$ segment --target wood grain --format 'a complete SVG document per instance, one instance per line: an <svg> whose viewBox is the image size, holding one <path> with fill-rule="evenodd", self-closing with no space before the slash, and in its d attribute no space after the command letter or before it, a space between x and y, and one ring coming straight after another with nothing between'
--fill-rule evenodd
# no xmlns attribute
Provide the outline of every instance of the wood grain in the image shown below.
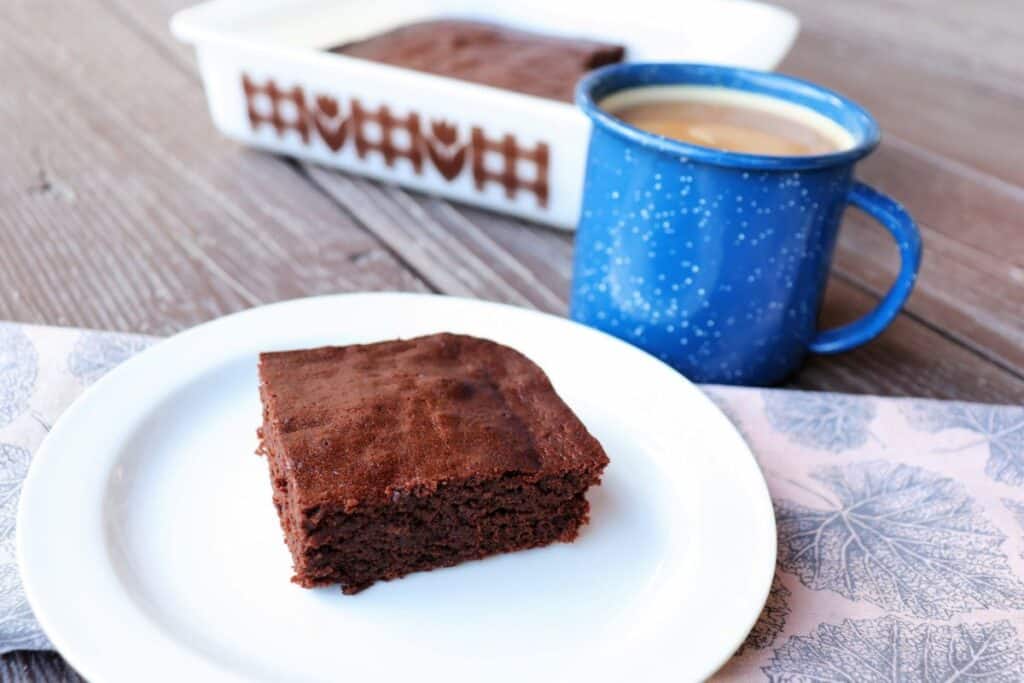
<svg viewBox="0 0 1024 683"><path fill-rule="evenodd" d="M982 358L974 351L956 343L940 330L909 315L901 315L884 333L870 343L850 352L834 356L811 356L791 385L800 388L833 391L840 385L843 392L913 396L1012 404L1024 402L1024 381L997 365ZM851 320L869 310L877 303L877 298L842 276L834 277L830 281L821 318L823 327L831 327Z"/></svg>
<svg viewBox="0 0 1024 683"><path fill-rule="evenodd" d="M1024 365L1024 270L1013 262L965 245L923 224L921 230L927 247L917 287L906 308L910 314L938 329L950 338L1019 376ZM835 262L836 269L877 297L894 280L899 261L895 248L887 234L861 214L852 214L846 221Z"/></svg>
<svg viewBox="0 0 1024 683"><path fill-rule="evenodd" d="M803 77L838 90L867 106L877 117L888 135L1018 186L1024 186L1024 175L1015 146L1007 142L1020 139L1024 131L1024 118L1019 115L1024 103L1024 65L1019 2L1016 21L1009 20L1009 12L995 13L992 19L1007 16L1001 28L1017 37L1001 47L1014 56L1002 61L1017 63L1002 77L987 78L995 72L985 67L965 69L963 55L970 54L992 59L990 30L962 15L975 16L987 13L971 9L972 3L916 8L912 31L908 30L908 21L886 15L901 3L855 2L821 3L810 0L784 0L779 3L795 9L805 25L793 49L779 70ZM898 36L931 34L935 42L927 53L918 50ZM949 28L938 28L949 21L961 25L957 37L947 40ZM874 27L858 31L857 27L866 24Z"/></svg>
<svg viewBox="0 0 1024 683"><path fill-rule="evenodd" d="M310 179L356 218L436 291L459 296L473 296L517 305L556 310L563 304L564 295L555 291L526 267L511 253L481 231L458 210L440 202L433 202L433 212L425 210L424 199L402 190L312 166L304 166Z"/></svg>
<svg viewBox="0 0 1024 683"><path fill-rule="evenodd" d="M1024 67L1020 59L1020 34L1021 6L1018 0L976 0L953 7L940 0L859 0L855 3L822 3L815 0L777 0L776 4L789 8L801 18L804 32L813 35L836 35L854 37L856 41L872 45L882 54L913 63L921 71L940 71L973 81L1020 90Z"/></svg>
<svg viewBox="0 0 1024 683"><path fill-rule="evenodd" d="M0 267L9 285L0 290L0 316L29 321L165 334L219 315L263 302L325 292L425 287L366 232L297 173L294 167L273 157L239 150L212 131L197 79L99 7L19 3L0 26L0 58L20 97L0 108L0 126L20 133L6 140L2 150L5 172L0 180Z"/></svg>

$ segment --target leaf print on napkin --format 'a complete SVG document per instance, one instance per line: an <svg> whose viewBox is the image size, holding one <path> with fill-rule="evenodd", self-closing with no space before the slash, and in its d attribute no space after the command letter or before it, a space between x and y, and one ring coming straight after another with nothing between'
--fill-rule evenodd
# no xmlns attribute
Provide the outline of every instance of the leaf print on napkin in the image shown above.
<svg viewBox="0 0 1024 683"><path fill-rule="evenodd" d="M1003 505L1010 511L1021 530L1024 531L1024 502L1003 498L1002 501ZM1021 552L1021 557L1024 558L1024 549Z"/></svg>
<svg viewBox="0 0 1024 683"><path fill-rule="evenodd" d="M764 391L766 417L773 427L800 445L836 453L861 447L873 436L868 428L876 413L875 400L871 398L812 392L784 391Z"/></svg>
<svg viewBox="0 0 1024 683"><path fill-rule="evenodd" d="M134 335L103 332L83 332L76 342L68 358L68 370L84 384L91 384L107 372L150 345L152 340Z"/></svg>
<svg viewBox="0 0 1024 683"><path fill-rule="evenodd" d="M772 682L829 681L855 683L924 683L962 681L984 681L988 683L1009 683L1024 680L1024 647L1010 621L955 625L915 624L890 616L864 620L844 620L840 625L822 624L811 635L791 637L775 651L764 672Z"/></svg>
<svg viewBox="0 0 1024 683"><path fill-rule="evenodd" d="M10 444L0 443L0 543L6 543L13 538L17 504L22 482L27 474L31 457L30 453L26 449Z"/></svg>
<svg viewBox="0 0 1024 683"><path fill-rule="evenodd" d="M32 342L19 326L11 324L0 324L0 428L8 425L28 407L28 401L33 391L38 371L38 355Z"/></svg>
<svg viewBox="0 0 1024 683"><path fill-rule="evenodd" d="M744 642L734 656L740 656L748 649L762 650L771 646L782 631L790 611L788 600L791 595L791 591L783 585L777 573L773 578L768 598L759 618Z"/></svg>
<svg viewBox="0 0 1024 683"><path fill-rule="evenodd" d="M779 536L779 567L796 575L809 589L834 591L849 599L867 601L885 609L927 618L948 618L953 614L989 607L1024 609L1024 585L1014 576L1000 547L1006 537L983 516L982 510L956 481L919 468L882 461L819 468L810 475L826 487L820 491L800 486L825 504L821 509L779 499L775 505Z"/></svg>
<svg viewBox="0 0 1024 683"><path fill-rule="evenodd" d="M15 564L11 562L0 562L0 648L0 652L21 649L52 649L52 646L39 627L25 598Z"/></svg>
<svg viewBox="0 0 1024 683"><path fill-rule="evenodd" d="M23 594L14 557L14 536L17 504L22 482L28 471L31 455L26 449L14 445L0 443L0 647L5 650L22 649L42 649L51 647L47 639L42 634L28 606Z"/></svg>
<svg viewBox="0 0 1024 683"><path fill-rule="evenodd" d="M976 445L987 444L989 455L985 468L985 474L995 481L1016 486L1024 485L1024 408L1009 406L995 406L950 402L917 401L910 404L903 411L912 427L920 431L935 433L955 429L965 429L976 435L965 443L941 451L946 453L964 450Z"/></svg>

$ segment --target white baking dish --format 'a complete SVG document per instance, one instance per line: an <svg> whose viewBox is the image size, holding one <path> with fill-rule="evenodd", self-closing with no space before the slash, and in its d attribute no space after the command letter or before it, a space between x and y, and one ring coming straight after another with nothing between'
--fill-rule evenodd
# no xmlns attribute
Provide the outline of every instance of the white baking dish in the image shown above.
<svg viewBox="0 0 1024 683"><path fill-rule="evenodd" d="M770 70L782 59L795 37L799 23L792 14L778 8L744 0L630 0L626 2L523 0L482 5L464 0L377 0L371 3L352 0L213 0L176 13L170 25L175 36L194 45L214 124L226 135L243 143L561 227L574 228L578 215L590 122L572 105L330 53L322 49L370 36L405 23L439 17L479 19L534 31L625 44L629 61L703 61ZM390 121L390 151L381 150L382 119Z"/></svg>

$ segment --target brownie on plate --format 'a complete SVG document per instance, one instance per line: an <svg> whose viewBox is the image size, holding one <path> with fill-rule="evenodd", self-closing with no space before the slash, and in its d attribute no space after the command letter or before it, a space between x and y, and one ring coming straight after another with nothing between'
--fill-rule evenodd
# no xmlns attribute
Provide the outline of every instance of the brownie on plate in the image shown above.
<svg viewBox="0 0 1024 683"><path fill-rule="evenodd" d="M493 24L456 19L438 19L409 24L365 39L331 48L332 52L391 65L483 84L551 99L572 102L575 83L587 71L604 65L621 61L624 55L623 46L523 31Z"/></svg>
<svg viewBox="0 0 1024 683"><path fill-rule="evenodd" d="M276 506L294 565L294 581L305 587L339 583L345 593L356 593L375 582L504 552L574 540L588 517L587 488L598 483L608 460L599 443L555 392L544 372L519 352L491 341L462 335L439 334L406 340L261 354L259 368L263 418L260 451L268 459Z"/></svg>

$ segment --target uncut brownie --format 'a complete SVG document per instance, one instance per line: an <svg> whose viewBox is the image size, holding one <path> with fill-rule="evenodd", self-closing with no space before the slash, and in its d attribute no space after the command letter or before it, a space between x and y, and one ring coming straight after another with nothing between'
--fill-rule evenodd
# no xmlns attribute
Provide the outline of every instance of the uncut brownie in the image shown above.
<svg viewBox="0 0 1024 683"><path fill-rule="evenodd" d="M572 102L575 84L585 72L600 66L621 61L624 54L623 46L533 33L480 22L446 19L412 23L361 41L344 44L330 50L336 53L552 99Z"/></svg>
<svg viewBox="0 0 1024 683"><path fill-rule="evenodd" d="M519 352L494 342L462 335L438 334L406 340L261 354L259 368L263 418L260 452L267 457L273 485L273 498L293 561L295 582L305 587L339 583L345 593L356 593L375 582L504 552L574 540L588 517L587 488L598 483L608 459L599 443L555 392L544 371Z"/></svg>

